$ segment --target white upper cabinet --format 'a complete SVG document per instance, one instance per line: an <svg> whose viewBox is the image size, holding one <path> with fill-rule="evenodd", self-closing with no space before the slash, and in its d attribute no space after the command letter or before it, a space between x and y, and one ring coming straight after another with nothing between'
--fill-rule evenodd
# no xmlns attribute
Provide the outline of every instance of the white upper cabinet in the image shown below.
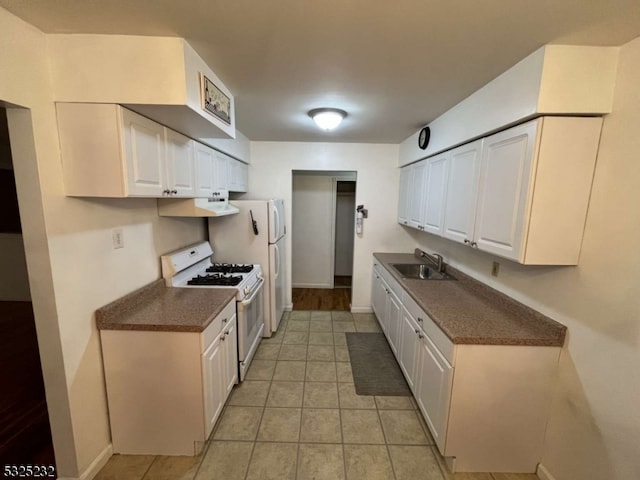
<svg viewBox="0 0 640 480"><path fill-rule="evenodd" d="M480 168L482 139L457 148L450 152L447 193L445 202L444 237L463 243L469 243L472 237L475 220L475 206Z"/></svg>
<svg viewBox="0 0 640 480"><path fill-rule="evenodd" d="M550 265L574 265L578 263L596 159L602 120L598 117L543 117L486 138L483 145L473 242L478 249L525 264Z"/></svg>
<svg viewBox="0 0 640 480"><path fill-rule="evenodd" d="M228 161L228 172L229 178L228 187L229 191L236 192L246 192L248 189L248 165L243 162L230 158Z"/></svg>
<svg viewBox="0 0 640 480"><path fill-rule="evenodd" d="M406 194L410 202L409 226L417 228L523 264L544 265L576 265L579 258L602 122L600 117L542 117L418 162L409 167L426 166L423 175L410 171L409 192L400 191L400 205Z"/></svg>
<svg viewBox="0 0 640 480"><path fill-rule="evenodd" d="M194 141L136 113L114 104L57 103L58 127L66 194L72 196L105 197L189 197L194 195Z"/></svg>
<svg viewBox="0 0 640 480"><path fill-rule="evenodd" d="M169 129L165 129L166 139L166 165L168 186L173 196L184 197L195 197L195 175L194 152L196 142L191 139Z"/></svg>
<svg viewBox="0 0 640 480"><path fill-rule="evenodd" d="M127 184L128 194L132 196L149 196L154 197L161 196L168 188L166 176L165 161L166 156L164 127L146 118L125 109L118 109L121 114L122 132L124 139L124 151L125 169L124 173Z"/></svg>
<svg viewBox="0 0 640 480"><path fill-rule="evenodd" d="M214 185L214 189L217 190L228 189L229 185L229 171L228 173L229 165L229 160L234 160L224 154L220 152L215 151L214 156L214 175L213 179Z"/></svg>
<svg viewBox="0 0 640 480"><path fill-rule="evenodd" d="M442 235L444 228L444 212L447 187L449 156L449 152L427 159L427 165L426 182L424 204L424 210L423 229L430 233Z"/></svg>
<svg viewBox="0 0 640 480"><path fill-rule="evenodd" d="M411 165L401 168L400 177L399 193L398 214L398 223L405 225L408 225L409 221L409 201L412 169Z"/></svg>
<svg viewBox="0 0 640 480"><path fill-rule="evenodd" d="M427 165L427 161L421 161L411 166L411 179L410 183L408 205L409 203L409 226L423 230L424 210L424 197L426 181Z"/></svg>
<svg viewBox="0 0 640 480"><path fill-rule="evenodd" d="M501 256L517 260L521 256L525 231L524 226L531 182L535 136L538 122L531 122L494 135L486 139L482 153L479 196L477 202L475 227L473 240L479 249Z"/></svg>
<svg viewBox="0 0 640 480"><path fill-rule="evenodd" d="M205 145L196 142L195 149L196 188L195 195L197 197L211 197L214 190L214 163L215 151L211 148Z"/></svg>

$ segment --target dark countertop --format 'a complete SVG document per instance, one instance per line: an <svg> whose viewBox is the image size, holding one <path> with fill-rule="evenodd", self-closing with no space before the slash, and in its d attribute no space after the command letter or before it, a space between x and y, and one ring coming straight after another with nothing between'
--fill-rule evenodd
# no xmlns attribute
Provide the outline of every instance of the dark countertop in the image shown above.
<svg viewBox="0 0 640 480"><path fill-rule="evenodd" d="M457 280L420 280L401 277L390 264L395 263L427 263L412 254L374 253L375 257L409 294L414 300L455 344L516 345L549 346L562 346L564 342L566 327L486 285L447 265L445 271Z"/></svg>
<svg viewBox="0 0 640 480"><path fill-rule="evenodd" d="M99 330L136 330L159 331L202 332L236 295L236 289L218 288L175 288L165 286L164 281L160 279L113 302L96 310L96 322Z"/></svg>

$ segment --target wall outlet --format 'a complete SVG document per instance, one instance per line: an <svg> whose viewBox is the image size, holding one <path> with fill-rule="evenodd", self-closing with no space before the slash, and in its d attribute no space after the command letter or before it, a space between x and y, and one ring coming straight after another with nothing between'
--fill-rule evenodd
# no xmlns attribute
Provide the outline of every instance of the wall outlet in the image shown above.
<svg viewBox="0 0 640 480"><path fill-rule="evenodd" d="M492 276L497 277L498 277L499 273L500 265L499 263L494 261L492 265L491 274Z"/></svg>
<svg viewBox="0 0 640 480"><path fill-rule="evenodd" d="M119 249L124 247L123 229L121 228L117 228L112 231L112 235L113 247L115 249Z"/></svg>

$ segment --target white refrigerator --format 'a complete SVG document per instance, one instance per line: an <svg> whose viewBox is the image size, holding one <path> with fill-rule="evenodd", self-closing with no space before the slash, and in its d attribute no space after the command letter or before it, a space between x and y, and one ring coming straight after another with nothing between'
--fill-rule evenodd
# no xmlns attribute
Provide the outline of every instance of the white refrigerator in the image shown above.
<svg viewBox="0 0 640 480"><path fill-rule="evenodd" d="M285 301L286 252L285 251L286 231L284 205L284 199L272 200L234 200L232 204L239 209L239 214L220 217L209 218L209 239L214 252L213 257L215 262L236 263L252 263L261 265L265 281L264 309L265 325L263 336L269 337L277 330L284 311Z"/></svg>

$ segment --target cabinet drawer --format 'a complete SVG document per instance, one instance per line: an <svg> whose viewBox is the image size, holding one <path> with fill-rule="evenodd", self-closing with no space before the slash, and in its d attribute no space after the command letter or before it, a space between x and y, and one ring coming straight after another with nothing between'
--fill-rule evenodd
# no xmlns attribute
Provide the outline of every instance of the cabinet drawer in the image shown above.
<svg viewBox="0 0 640 480"><path fill-rule="evenodd" d="M455 345L422 309L418 305L408 293L404 292L402 299L402 303L438 350L450 365L454 365L454 355Z"/></svg>
<svg viewBox="0 0 640 480"><path fill-rule="evenodd" d="M376 266L376 262L374 262L374 267L379 273L387 284L389 288L393 291L396 296L401 300L403 295L404 290L387 269L381 266Z"/></svg>
<svg viewBox="0 0 640 480"><path fill-rule="evenodd" d="M236 304L235 299L229 302L224 308L222 312L208 325L201 335L201 352L204 352L216 338L222 330L233 317L236 313Z"/></svg>

